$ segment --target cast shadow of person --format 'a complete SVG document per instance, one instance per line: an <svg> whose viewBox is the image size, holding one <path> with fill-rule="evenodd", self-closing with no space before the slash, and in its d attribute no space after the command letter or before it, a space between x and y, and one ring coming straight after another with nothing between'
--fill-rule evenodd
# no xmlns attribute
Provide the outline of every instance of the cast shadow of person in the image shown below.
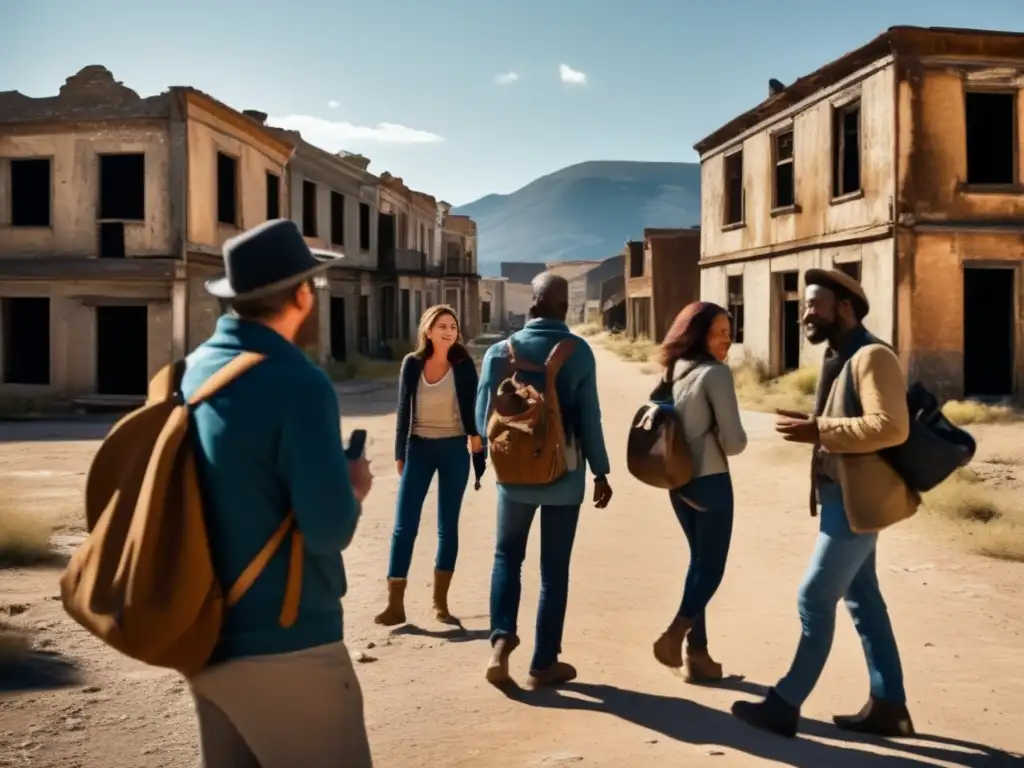
<svg viewBox="0 0 1024 768"><path fill-rule="evenodd" d="M730 714L687 699L670 697L624 689L609 685L574 682L557 689L526 691L513 685L502 690L509 698L531 706L606 713L683 743L725 747L755 757L796 768L934 768L936 759L965 768L992 768L1024 765L1020 757L984 746L954 739L919 735L914 742L874 739L844 732L830 724L805 718L801 722L801 735L838 740L844 744L825 743L805 738L787 739L759 731L739 721ZM724 681L724 688L763 695L764 688L737 678ZM883 745L891 752L887 755L864 751L858 745Z"/></svg>

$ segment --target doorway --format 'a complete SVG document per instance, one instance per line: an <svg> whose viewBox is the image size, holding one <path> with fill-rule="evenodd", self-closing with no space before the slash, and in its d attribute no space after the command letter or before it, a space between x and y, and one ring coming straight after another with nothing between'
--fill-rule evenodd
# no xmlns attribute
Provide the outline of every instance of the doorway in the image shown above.
<svg viewBox="0 0 1024 768"><path fill-rule="evenodd" d="M799 272L785 272L779 274L777 278L780 286L779 295L781 302L778 333L781 351L781 367L783 373L798 369L800 365L800 358L801 336L800 330L801 298L799 290Z"/></svg>
<svg viewBox="0 0 1024 768"><path fill-rule="evenodd" d="M357 342L359 353L365 355L369 354L370 348L370 327L369 296L362 293L359 297L358 307L357 328L358 341Z"/></svg>
<svg viewBox="0 0 1024 768"><path fill-rule="evenodd" d="M346 361L346 328L345 301L344 297L332 296L330 300L330 356L337 361Z"/></svg>
<svg viewBox="0 0 1024 768"><path fill-rule="evenodd" d="M1015 270L1011 268L964 268L964 353L963 358L964 390L966 396L1003 396L1012 394L1014 389L1015 330Z"/></svg>
<svg viewBox="0 0 1024 768"><path fill-rule="evenodd" d="M3 341L3 382L12 384L49 385L51 373L50 366L51 349L50 336L50 299L45 297L14 297L0 299L0 324Z"/></svg>
<svg viewBox="0 0 1024 768"><path fill-rule="evenodd" d="M105 395L143 395L147 393L148 377L148 306L142 305L102 306L96 307L96 371L97 393Z"/></svg>

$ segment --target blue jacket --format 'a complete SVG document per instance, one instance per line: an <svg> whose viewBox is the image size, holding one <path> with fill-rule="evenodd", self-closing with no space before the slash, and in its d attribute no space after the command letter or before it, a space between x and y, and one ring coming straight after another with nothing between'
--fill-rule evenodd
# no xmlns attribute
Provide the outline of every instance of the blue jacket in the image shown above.
<svg viewBox="0 0 1024 768"><path fill-rule="evenodd" d="M404 358L399 376L399 386L396 424L395 461L405 460L412 431L412 421L415 410L415 399L418 386L424 367L424 361L421 357L411 354ZM452 369L455 380L456 395L464 430L468 436L478 435L474 415L474 409L478 380L477 372L472 358L468 357L453 365Z"/></svg>
<svg viewBox="0 0 1024 768"><path fill-rule="evenodd" d="M541 505L581 505L585 494L585 470L588 463L594 475L607 475L610 469L602 428L596 377L596 365L592 350L585 340L571 333L564 322L546 319L534 319L511 337L518 356L534 364L543 364L556 344L563 339L573 339L576 343L573 353L558 373L556 385L566 433L581 449L585 462L581 461L576 469L546 486L523 486L498 484L499 493L512 501ZM483 360L476 402L477 429L486 435L486 425L491 412L491 399L501 382L511 375L507 344L503 341L490 347ZM523 379L543 390L543 374L526 372L520 374Z"/></svg>
<svg viewBox="0 0 1024 768"><path fill-rule="evenodd" d="M285 653L342 640L341 599L348 589L341 553L351 542L361 510L353 494L342 444L338 401L331 381L301 350L268 327L226 315L219 318L214 335L189 356L182 389L186 397L217 370L242 351L262 352L267 358L199 406L193 412L197 464L215 573L226 591L274 533L289 510L293 510L305 543L301 601L297 622L287 630L278 621L284 598L290 548L286 542L238 605L228 611L214 661L254 655Z"/></svg>

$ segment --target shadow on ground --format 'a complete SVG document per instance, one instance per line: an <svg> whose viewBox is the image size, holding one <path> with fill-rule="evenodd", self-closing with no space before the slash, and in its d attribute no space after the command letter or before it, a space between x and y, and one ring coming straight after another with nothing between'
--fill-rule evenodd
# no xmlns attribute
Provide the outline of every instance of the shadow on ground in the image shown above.
<svg viewBox="0 0 1024 768"><path fill-rule="evenodd" d="M444 640L457 643L485 640L489 638L490 632L485 629L467 629L461 624L441 630L426 629L414 624L406 624L391 631L390 636L404 636L425 637Z"/></svg>
<svg viewBox="0 0 1024 768"><path fill-rule="evenodd" d="M797 768L915 768L935 765L935 760L966 768L992 768L1024 765L1024 759L983 745L939 736L921 735L910 741L873 739L843 732L830 724L804 718L801 723L801 734L815 739L800 738L792 740L757 731L735 719L732 715L689 700L645 693L606 685L575 682L556 690L528 691L511 686L503 691L509 698L530 706L600 712L625 720L679 742L732 749L758 758ZM723 687L754 695L764 695L764 687L734 677ZM886 755L861 750L862 745L882 746L890 753ZM829 743L816 740L828 739Z"/></svg>
<svg viewBox="0 0 1024 768"><path fill-rule="evenodd" d="M6 693L45 690L81 685L83 679L80 671L74 663L59 654L40 650L29 650L13 658L5 660L0 659L0 694Z"/></svg>

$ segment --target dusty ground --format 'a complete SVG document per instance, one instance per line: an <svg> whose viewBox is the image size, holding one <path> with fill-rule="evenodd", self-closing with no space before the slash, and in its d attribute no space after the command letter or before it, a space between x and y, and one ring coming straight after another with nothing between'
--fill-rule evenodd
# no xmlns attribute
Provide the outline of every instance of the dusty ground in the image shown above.
<svg viewBox="0 0 1024 768"><path fill-rule="evenodd" d="M879 572L904 656L911 709L923 737L909 742L858 743L825 724L831 712L857 710L866 696L867 683L860 647L846 614L841 615L831 663L805 710L807 738L791 742L752 732L727 714L733 699L752 696L786 670L799 634L794 598L816 531L806 512L806 452L776 440L764 413L746 416L752 445L735 463L737 523L730 569L709 614L713 651L731 673L746 676L722 689L690 687L654 662L649 647L677 606L687 558L685 542L664 495L633 482L621 468L627 421L652 384L650 377L599 349L605 429L613 459L615 499L605 512L586 508L577 541L564 656L578 666L581 678L564 690L506 698L483 681L495 497L491 482L467 496L452 607L465 620L466 634L447 633L428 618L433 526L425 522L410 580L409 615L419 626L390 633L371 622L383 599L383 580L396 488L391 452L393 392L342 397L346 429L365 426L374 437L369 451L379 474L355 544L345 555L351 589L345 601L347 638L353 654L366 653L360 672L376 761L381 768L490 766L727 766L774 765L818 767L985 766L1020 764L1024 710L1024 600L1021 589L1024 566L966 554L952 531L920 516L883 536ZM106 650L66 620L56 599L58 570L34 569L0 574L0 602L12 623L34 629L41 653L32 674L37 688L24 690L26 672L0 679L0 766L179 768L197 761L189 695L177 676L130 663ZM59 534L74 539L79 494L92 450L104 424L0 425L0 496L16 496L67 526ZM516 674L525 676L538 586L536 538L525 569L521 622L525 643L513 658ZM1021 456L1021 427L981 428L982 455ZM40 689L42 674L68 687Z"/></svg>

